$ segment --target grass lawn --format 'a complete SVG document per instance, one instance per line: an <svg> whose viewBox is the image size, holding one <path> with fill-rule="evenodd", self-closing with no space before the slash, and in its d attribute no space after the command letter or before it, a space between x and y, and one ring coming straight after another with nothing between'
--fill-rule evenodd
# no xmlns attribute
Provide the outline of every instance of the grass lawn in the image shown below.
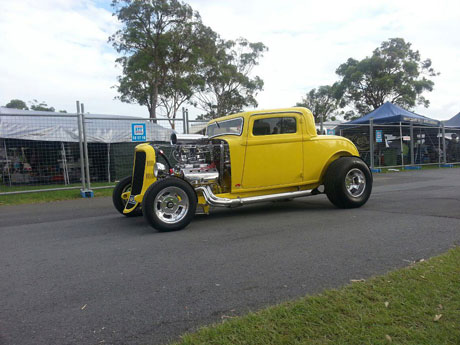
<svg viewBox="0 0 460 345"><path fill-rule="evenodd" d="M460 246L442 255L366 281L353 283L337 290L329 290L319 295L307 297L275 306L241 317L234 318L217 325L203 328L196 333L184 335L178 344L217 344L221 345L250 344L374 344L411 344L415 345L460 344Z"/></svg>
<svg viewBox="0 0 460 345"><path fill-rule="evenodd" d="M34 203L38 203L81 198L79 189L75 189L71 190L66 190L45 192L29 193L22 194L0 195L0 205L13 205ZM53 185L49 186L16 186L10 187L0 186L0 192L5 192L27 190L46 189L64 187L61 185ZM113 188L109 188L105 189L98 189L94 190L94 197L105 196L111 196ZM94 187L111 186L115 183L92 183L91 186ZM82 184L74 184L67 187L80 187Z"/></svg>

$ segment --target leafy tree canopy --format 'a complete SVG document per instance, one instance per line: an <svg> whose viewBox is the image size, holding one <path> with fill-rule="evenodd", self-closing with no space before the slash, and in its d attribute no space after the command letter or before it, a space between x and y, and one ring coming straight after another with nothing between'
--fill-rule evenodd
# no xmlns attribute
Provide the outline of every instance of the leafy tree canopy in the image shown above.
<svg viewBox="0 0 460 345"><path fill-rule="evenodd" d="M311 110L315 118L315 122L319 123L322 116L323 121L333 120L337 119L332 114L339 108L341 100L341 91L338 86L338 82L332 85L333 86L327 85L322 86L313 89L308 92L301 102L296 103L296 106L305 107Z"/></svg>
<svg viewBox="0 0 460 345"><path fill-rule="evenodd" d="M197 79L194 75L199 58L200 51L215 34L202 24L200 16L189 5L177 0L155 0L147 1L125 0L113 0L112 5L116 16L124 26L108 39L118 51L125 55L116 60L123 67L123 74L119 78L118 91L123 102L134 103L147 106L151 118L155 118L157 114L157 107L167 105L166 109L172 109L174 116L180 104L191 97L193 87Z"/></svg>
<svg viewBox="0 0 460 345"><path fill-rule="evenodd" d="M31 110L40 111L46 111L55 112L55 108L51 106L48 106L44 101L40 102L39 102L35 99L29 103L31 103L30 109L31 107Z"/></svg>
<svg viewBox="0 0 460 345"><path fill-rule="evenodd" d="M206 113L199 118L206 119L210 119L242 111L243 108L248 106L257 107L257 102L255 98L258 92L263 89L263 81L259 76L251 77L252 70L257 65L259 60L268 49L264 44L260 42L252 43L242 37L234 41L228 40L218 39L212 50L208 51L203 69L204 84L195 97L195 105Z"/></svg>
<svg viewBox="0 0 460 345"><path fill-rule="evenodd" d="M6 108L10 108L23 110L27 110L29 109L24 101L23 101L19 99L12 99L10 102L5 105Z"/></svg>
<svg viewBox="0 0 460 345"><path fill-rule="evenodd" d="M426 91L431 92L435 83L427 78L439 75L432 67L431 59L422 60L419 52L411 49L411 43L407 42L401 38L393 38L383 42L379 48L375 49L372 55L359 61L352 58L339 66L336 72L341 78L340 85L346 103L352 105L359 113L363 115L377 108L388 101L406 108L413 108L417 103L429 107L429 101L422 94Z"/></svg>
<svg viewBox="0 0 460 345"><path fill-rule="evenodd" d="M203 25L199 14L188 5L178 0L151 0L147 1L129 0L112 0L114 14L122 24L122 28L110 37L109 41L122 56L116 60L122 67L123 73L118 79L117 89L119 93L118 97L122 102L135 103L147 106L151 118L155 118L159 109L170 118L175 118L180 107L185 103L190 103L204 110L207 118L219 116L238 111L247 106L258 106L255 97L258 91L262 90L263 82L259 77L250 78L251 71L267 48L261 43L251 43L244 39L233 41L227 41L219 38L213 30Z"/></svg>

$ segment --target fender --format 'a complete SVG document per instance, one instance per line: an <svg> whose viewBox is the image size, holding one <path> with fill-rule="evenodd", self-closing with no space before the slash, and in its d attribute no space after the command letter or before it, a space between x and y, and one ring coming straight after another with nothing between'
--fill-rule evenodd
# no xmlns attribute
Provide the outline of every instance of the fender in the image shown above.
<svg viewBox="0 0 460 345"><path fill-rule="evenodd" d="M135 154L132 178L131 191L123 194L121 198L129 200L127 201L123 214L127 214L133 211L140 204L147 189L157 180L153 171L156 160L156 155L155 150L152 145L145 143L135 146Z"/></svg>

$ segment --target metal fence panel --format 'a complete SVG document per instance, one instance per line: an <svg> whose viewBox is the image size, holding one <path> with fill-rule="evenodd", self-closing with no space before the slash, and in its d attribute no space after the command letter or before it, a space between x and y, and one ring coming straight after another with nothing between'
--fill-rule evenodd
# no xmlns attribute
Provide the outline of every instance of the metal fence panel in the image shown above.
<svg viewBox="0 0 460 345"><path fill-rule="evenodd" d="M414 144L414 164L418 165L431 164L442 164L442 155L443 151L441 137L441 132L440 127L435 127L413 126Z"/></svg>
<svg viewBox="0 0 460 345"><path fill-rule="evenodd" d="M0 192L10 192L20 190L40 189L44 186L63 187L78 187L81 180L80 155L78 140L78 119L77 115L57 114L53 116L6 114L1 113L0 118Z"/></svg>
<svg viewBox="0 0 460 345"><path fill-rule="evenodd" d="M419 126L414 126L402 124L385 125L377 124L362 124L358 125L354 124L341 124L336 131L338 135L344 136L352 141L358 149L362 158L367 164L376 168L389 167L398 167L412 165L417 165L440 164L445 163L443 157L445 153L447 163L460 163L460 128L446 128L444 139L441 127Z"/></svg>
<svg viewBox="0 0 460 345"><path fill-rule="evenodd" d="M134 155L134 149L136 145L146 142L151 142L164 143L169 142L172 130L168 130L159 125L155 120L144 118L109 117L111 116L97 117L93 116L91 117L85 116L85 133L88 140L88 157L90 181L95 182L112 182L127 176L131 175Z"/></svg>
<svg viewBox="0 0 460 345"><path fill-rule="evenodd" d="M460 163L460 128L445 127L446 157L446 163Z"/></svg>
<svg viewBox="0 0 460 345"><path fill-rule="evenodd" d="M340 136L346 137L354 143L358 150L362 159L369 165L371 165L371 149L369 133L370 129L370 125L366 124L353 125L341 124L336 132Z"/></svg>
<svg viewBox="0 0 460 345"><path fill-rule="evenodd" d="M155 119L116 116L65 114L2 114L0 116L0 193L22 190L29 191L45 187L80 188L85 189L82 171L88 170L91 183L108 185L132 173L135 146L143 142L153 142L164 150L173 162L173 153L168 145L172 131L164 128L170 126L169 119ZM385 125L370 123L372 124L340 124L334 132L351 140L356 146L363 160L372 167L395 167L413 165L452 163L460 163L460 128L446 128L396 124ZM173 121L176 133L204 134L207 121L189 120L186 113L183 118L178 118ZM145 132L138 134L134 126L139 126ZM86 161L84 140L86 140L87 157ZM79 124L79 115L83 120Z"/></svg>

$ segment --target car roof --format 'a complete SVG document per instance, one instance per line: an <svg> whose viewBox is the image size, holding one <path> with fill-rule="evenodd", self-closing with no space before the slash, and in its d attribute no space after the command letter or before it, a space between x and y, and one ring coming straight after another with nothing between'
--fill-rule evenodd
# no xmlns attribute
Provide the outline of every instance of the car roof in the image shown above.
<svg viewBox="0 0 460 345"><path fill-rule="evenodd" d="M261 110L253 110L229 115L217 118L209 121L208 124L229 120L240 117L246 118L252 115L260 114L261 115L270 115L278 113L295 112L300 112L304 114L306 113L304 112L310 112L307 108L299 107L292 107L288 108L284 108Z"/></svg>

